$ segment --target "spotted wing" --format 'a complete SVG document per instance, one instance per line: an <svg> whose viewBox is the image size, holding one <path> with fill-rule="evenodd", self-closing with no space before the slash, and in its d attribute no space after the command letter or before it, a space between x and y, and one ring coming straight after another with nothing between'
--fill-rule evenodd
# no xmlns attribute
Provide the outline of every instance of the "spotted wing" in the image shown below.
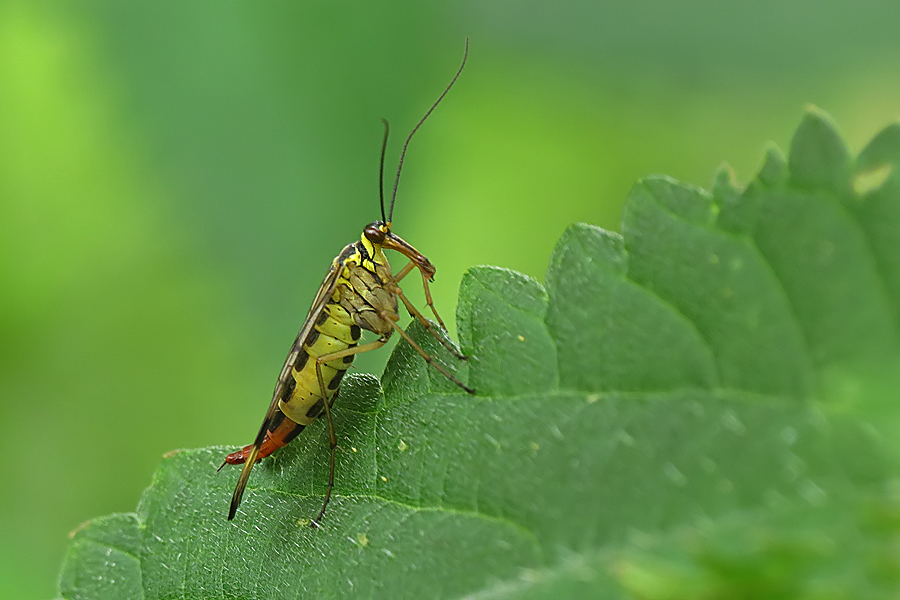
<svg viewBox="0 0 900 600"><path fill-rule="evenodd" d="M291 376L293 366L325 305L332 296L336 287L343 261L337 259L326 276L314 300L304 323L293 344L284 364L275 387L272 400L254 442L250 453L245 462L233 494L229 511L228 520L233 519L239 506L252 469L256 461L260 448L277 409L279 401Z"/></svg>

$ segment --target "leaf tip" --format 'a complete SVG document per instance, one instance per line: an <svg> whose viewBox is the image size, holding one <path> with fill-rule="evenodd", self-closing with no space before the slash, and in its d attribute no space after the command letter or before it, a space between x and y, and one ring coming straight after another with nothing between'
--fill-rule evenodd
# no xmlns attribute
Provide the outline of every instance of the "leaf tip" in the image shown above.
<svg viewBox="0 0 900 600"><path fill-rule="evenodd" d="M900 164L900 122L896 122L889 125L876 134L861 152L857 160L857 168L863 170L871 170L887 164Z"/></svg>
<svg viewBox="0 0 900 600"><path fill-rule="evenodd" d="M77 526L67 534L68 539L72 539L82 531L88 528L92 523L94 519L90 519L83 522Z"/></svg>
<svg viewBox="0 0 900 600"><path fill-rule="evenodd" d="M633 187L629 196L624 210L626 217L633 204L652 202L682 219L696 224L707 225L711 224L716 220L717 208L710 193L696 186L679 181L669 176L654 175L640 179Z"/></svg>
<svg viewBox="0 0 900 600"><path fill-rule="evenodd" d="M788 162L784 154L778 146L773 142L769 142L765 148L763 163L757 174L757 180L761 183L769 187L777 187L785 183L788 177Z"/></svg>
<svg viewBox="0 0 900 600"><path fill-rule="evenodd" d="M546 279L548 283L555 280L557 272L565 262L566 256L570 251L590 256L594 265L616 273L624 274L627 270L627 253L624 246L624 240L621 234L592 225L584 223L576 223L569 226L557 242L552 255Z"/></svg>
<svg viewBox="0 0 900 600"><path fill-rule="evenodd" d="M830 116L819 108L809 105L792 140L788 162L789 166L791 183L801 187L823 187L836 192L842 192L848 188L849 176L850 154Z"/></svg>
<svg viewBox="0 0 900 600"><path fill-rule="evenodd" d="M740 196L743 190L732 167L727 163L722 163L716 172L713 179L713 195L714 201L720 210L724 207L733 205L738 202Z"/></svg>

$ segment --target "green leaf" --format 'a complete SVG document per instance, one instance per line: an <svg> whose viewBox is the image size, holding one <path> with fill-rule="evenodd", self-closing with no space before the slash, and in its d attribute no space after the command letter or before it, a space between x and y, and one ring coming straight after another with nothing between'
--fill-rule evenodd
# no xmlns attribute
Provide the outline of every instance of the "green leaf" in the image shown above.
<svg viewBox="0 0 900 600"><path fill-rule="evenodd" d="M651 178L638 183L632 191L623 216L623 232L629 256L629 278L658 296L691 321L710 347L716 361L719 385L763 393L786 394L801 399L809 393L813 378L812 366L803 336L779 281L751 241L720 229L713 224L717 212L710 196L701 190L664 178Z"/></svg>
<svg viewBox="0 0 900 600"><path fill-rule="evenodd" d="M857 182L863 177L875 175L874 181L870 179L867 186L860 186L856 194L845 200L844 205L858 222L872 251L877 268L890 299L894 315L900 315L900 254L897 250L900 246L900 204L896 199L900 192L900 175L897 171L900 166L900 124L894 124L878 134L862 152L858 161Z"/></svg>
<svg viewBox="0 0 900 600"><path fill-rule="evenodd" d="M60 576L61 598L285 598L357 596L387 598L729 598L774 597L884 598L897 596L900 570L893 551L900 536L900 503L892 485L898 466L895 433L900 266L895 251L899 227L885 227L875 215L900 215L900 184L893 173L863 193L850 183L850 161L826 120L813 113L804 119L787 161L772 149L758 178L742 189L725 169L717 177L713 195L665 177L652 177L636 183L625 208L621 235L582 224L566 230L551 257L545 286L523 275L489 266L470 269L461 285L457 322L467 361L458 361L416 323L408 331L428 352L478 392L470 397L426 364L407 344L398 344L381 380L360 374L346 378L333 413L339 441L335 495L320 529L306 527L321 505L329 471L325 423L315 422L294 443L257 465L235 521L224 519L238 470L215 471L228 447L182 451L166 456L135 513L94 520L75 535ZM857 161L860 169L880 168L900 158L900 136L886 132Z"/></svg>
<svg viewBox="0 0 900 600"><path fill-rule="evenodd" d="M77 590L72 596L98 599L143 598L140 552L142 539L137 517L133 514L116 514L95 519L74 532L59 583L61 591Z"/></svg>
<svg viewBox="0 0 900 600"><path fill-rule="evenodd" d="M595 391L606 390L639 391L675 389L688 386L711 388L717 383L715 359L709 346L692 323L669 304L628 278L628 258L621 236L586 225L575 225L564 234L553 255L547 277L547 285L553 299L547 322L558 349L560 384L564 389Z"/></svg>
<svg viewBox="0 0 900 600"><path fill-rule="evenodd" d="M809 108L792 140L789 164L791 184L799 188L823 189L838 193L844 192L848 189L850 162L849 153L831 121L830 117L815 107Z"/></svg>
<svg viewBox="0 0 900 600"><path fill-rule="evenodd" d="M722 598L886 598L894 596L900 583L900 572L891 548L900 536L900 504L896 497L882 497L871 503L845 506L838 510L833 507L794 507L734 514L726 519L678 529L666 536L634 544L617 559L620 579L634 596L651 600L678 598L709 599Z"/></svg>
<svg viewBox="0 0 900 600"><path fill-rule="evenodd" d="M465 326L460 326L460 340L463 348L471 353L469 384L485 396L530 394L558 389L556 345L545 322L548 305L548 294L539 283L525 276L508 270L490 267L476 267L465 274L461 283L459 314ZM508 328L498 328L497 323L508 323Z"/></svg>

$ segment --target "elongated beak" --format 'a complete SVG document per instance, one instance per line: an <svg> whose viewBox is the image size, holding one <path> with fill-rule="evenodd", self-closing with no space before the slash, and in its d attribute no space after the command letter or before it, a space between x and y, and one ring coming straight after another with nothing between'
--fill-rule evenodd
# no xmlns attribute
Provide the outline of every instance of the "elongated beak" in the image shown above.
<svg viewBox="0 0 900 600"><path fill-rule="evenodd" d="M390 232L386 234L382 247L388 249L396 251L404 255L420 269L429 279L433 279L436 270L434 266L425 256L404 240L398 236Z"/></svg>

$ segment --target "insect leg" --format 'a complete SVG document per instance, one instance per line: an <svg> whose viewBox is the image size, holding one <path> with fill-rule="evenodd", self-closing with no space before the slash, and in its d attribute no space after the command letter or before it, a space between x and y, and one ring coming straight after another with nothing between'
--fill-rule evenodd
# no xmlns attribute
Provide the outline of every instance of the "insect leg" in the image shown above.
<svg viewBox="0 0 900 600"><path fill-rule="evenodd" d="M427 305L429 306L437 321L443 330L447 332L447 329L439 315L433 303L429 285L429 278L426 274L425 271L420 268L420 273L422 277L423 286Z"/></svg>
<svg viewBox="0 0 900 600"><path fill-rule="evenodd" d="M359 354L380 348L387 343L389 336L384 336L375 341L358 346L351 347L343 350L337 351L323 355L317 359L323 363L331 361L336 359Z"/></svg>
<svg viewBox="0 0 900 600"><path fill-rule="evenodd" d="M426 299L426 303L430 308L438 323L445 332L447 329L441 318L437 312L432 299L428 282L429 276L423 268L413 261L411 261L401 269L393 279L394 283L398 283L414 268L418 266L422 277L424 290Z"/></svg>
<svg viewBox="0 0 900 600"><path fill-rule="evenodd" d="M457 358L466 361L468 357L462 354L447 341L435 331L431 324L411 302L403 293L398 286L395 291L411 315L419 321L434 338Z"/></svg>
<svg viewBox="0 0 900 600"><path fill-rule="evenodd" d="M462 383L458 379L445 369L438 363L426 352L398 325L392 320L388 319L391 325L422 357L427 363L433 367L455 384L470 394L475 394L475 390Z"/></svg>
<svg viewBox="0 0 900 600"><path fill-rule="evenodd" d="M392 278L394 283L398 283L416 266L414 262L410 261Z"/></svg>
<svg viewBox="0 0 900 600"><path fill-rule="evenodd" d="M323 404L329 430L330 448L329 480L324 502L319 514L310 524L311 527L318 527L319 522L323 517L331 496L334 485L335 465L335 458L337 443L330 407L330 403L326 400ZM322 361L320 357L316 359L316 372L319 386L324 395L326 390L321 370Z"/></svg>
<svg viewBox="0 0 900 600"><path fill-rule="evenodd" d="M309 525L317 528L324 515L331 496L334 485L335 467L335 461L337 442L330 410L334 400L330 402L323 402L326 417L329 430L330 444L330 457L329 480L324 502L319 514ZM324 395L326 389L321 371L322 364L333 360L377 349L383 346L387 341L387 335L373 342L320 356L316 360L316 372L319 386Z"/></svg>

